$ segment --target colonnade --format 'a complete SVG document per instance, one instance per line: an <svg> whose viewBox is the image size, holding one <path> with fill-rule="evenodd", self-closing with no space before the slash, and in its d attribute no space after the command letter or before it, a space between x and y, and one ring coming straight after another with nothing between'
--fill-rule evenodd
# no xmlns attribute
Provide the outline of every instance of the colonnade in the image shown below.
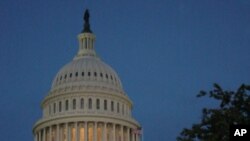
<svg viewBox="0 0 250 141"><path fill-rule="evenodd" d="M135 129L134 129L130 127L118 124L111 123L97 122L68 122L70 123L65 123L53 125L46 127L36 131L35 134L35 141L140 141L140 134L137 133L139 132L134 132Z"/></svg>

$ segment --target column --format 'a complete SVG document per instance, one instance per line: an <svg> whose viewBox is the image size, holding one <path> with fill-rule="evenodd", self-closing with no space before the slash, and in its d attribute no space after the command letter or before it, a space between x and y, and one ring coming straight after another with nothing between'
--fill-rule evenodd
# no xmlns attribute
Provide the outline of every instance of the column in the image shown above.
<svg viewBox="0 0 250 141"><path fill-rule="evenodd" d="M114 123L113 126L113 141L117 141L115 139L116 135L115 137L116 133L116 128Z"/></svg>
<svg viewBox="0 0 250 141"><path fill-rule="evenodd" d="M107 123L104 123L104 128L103 137L103 141L107 141Z"/></svg>
<svg viewBox="0 0 250 141"><path fill-rule="evenodd" d="M56 141L60 141L59 136L60 138L60 131L59 133L60 127L59 129L60 125L58 124L57 123L56 130Z"/></svg>
<svg viewBox="0 0 250 141"><path fill-rule="evenodd" d="M123 125L121 125L121 141L124 141L124 136L122 135L124 135L123 131L124 133L123 129Z"/></svg>
<svg viewBox="0 0 250 141"><path fill-rule="evenodd" d="M46 135L46 128L44 128L43 131L43 141L45 141Z"/></svg>
<svg viewBox="0 0 250 141"><path fill-rule="evenodd" d="M39 132L35 132L34 139L34 141L38 141L38 136Z"/></svg>
<svg viewBox="0 0 250 141"><path fill-rule="evenodd" d="M132 137L132 141L135 141L134 130L132 127L132 132L131 133Z"/></svg>
<svg viewBox="0 0 250 141"><path fill-rule="evenodd" d="M94 141L97 141L97 122L94 122L94 135L93 133L94 137Z"/></svg>
<svg viewBox="0 0 250 141"><path fill-rule="evenodd" d="M136 133L135 136L135 140L138 141L139 141L138 138L139 140L138 133Z"/></svg>
<svg viewBox="0 0 250 141"><path fill-rule="evenodd" d="M52 141L52 126L50 126L49 129L49 141Z"/></svg>
<svg viewBox="0 0 250 141"><path fill-rule="evenodd" d="M41 141L42 135L42 130L40 130L39 133L39 137L38 141Z"/></svg>
<svg viewBox="0 0 250 141"><path fill-rule="evenodd" d="M86 133L88 133L87 130L88 130L87 127L87 122L85 122L84 125L84 141L87 141L88 134Z"/></svg>
<svg viewBox="0 0 250 141"><path fill-rule="evenodd" d="M69 141L68 134L69 133L68 130L68 123L65 123L65 128L66 132L65 135L66 141Z"/></svg>
<svg viewBox="0 0 250 141"><path fill-rule="evenodd" d="M72 130L72 125L71 124L67 125L69 126L68 129L68 133L67 131L68 136L68 140L66 141L71 141L71 138L72 134L71 136Z"/></svg>
<svg viewBox="0 0 250 141"><path fill-rule="evenodd" d="M127 127L127 141L130 141L130 129L131 128Z"/></svg>
<svg viewBox="0 0 250 141"><path fill-rule="evenodd" d="M75 128L76 134L75 132L76 136L76 141L79 141L79 129L77 121L75 124Z"/></svg>

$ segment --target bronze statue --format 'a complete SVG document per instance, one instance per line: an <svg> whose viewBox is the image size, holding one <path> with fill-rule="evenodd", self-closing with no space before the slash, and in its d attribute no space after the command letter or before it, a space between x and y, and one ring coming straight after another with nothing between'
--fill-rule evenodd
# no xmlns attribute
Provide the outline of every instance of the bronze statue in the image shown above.
<svg viewBox="0 0 250 141"><path fill-rule="evenodd" d="M89 9L86 9L84 15L84 22L85 20L84 25L84 30L83 28L82 33L92 33L91 29L90 28L89 18L90 16L88 10Z"/></svg>
<svg viewBox="0 0 250 141"><path fill-rule="evenodd" d="M85 23L89 23L89 13L87 8L84 15L84 17Z"/></svg>

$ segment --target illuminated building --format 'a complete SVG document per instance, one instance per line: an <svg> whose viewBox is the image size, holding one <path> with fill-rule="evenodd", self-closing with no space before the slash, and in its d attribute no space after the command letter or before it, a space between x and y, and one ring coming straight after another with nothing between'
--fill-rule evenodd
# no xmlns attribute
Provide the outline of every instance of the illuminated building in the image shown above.
<svg viewBox="0 0 250 141"><path fill-rule="evenodd" d="M140 126L138 122L131 116L132 102L122 88L122 84L116 72L108 65L101 60L96 54L94 47L95 41L95 37L90 28L88 11L86 10L84 17L85 22L83 30L78 36L79 44L79 49L73 60L60 69L53 81L52 86L48 94L43 100L41 105L43 112L42 118L36 122L33 128L34 140L37 141L140 141L140 134L138 133Z"/></svg>

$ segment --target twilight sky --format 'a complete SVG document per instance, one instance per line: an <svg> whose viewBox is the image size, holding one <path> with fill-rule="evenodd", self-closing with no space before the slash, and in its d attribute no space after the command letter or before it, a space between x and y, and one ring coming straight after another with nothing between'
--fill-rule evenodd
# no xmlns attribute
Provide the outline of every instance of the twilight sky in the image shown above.
<svg viewBox="0 0 250 141"><path fill-rule="evenodd" d="M82 29L83 22L82 15L87 6L90 11L90 21L92 30L96 36L96 51L102 59L116 70L122 81L125 90L134 103L133 115L140 122L144 129L144 141L174 141L176 137L184 127L190 127L193 123L198 122L201 116L201 108L205 106L216 106L215 103L205 98L197 99L196 94L201 90L210 90L215 82L220 84L223 88L233 90L243 83L250 84L250 15L250 0L125 0L111 0L107 1L99 0L0 0L0 76L1 80L0 91L0 137L2 141L33 141L32 132L32 126L41 116L40 103L50 89L53 78L62 66L72 60L78 49L78 42L76 37Z"/></svg>

